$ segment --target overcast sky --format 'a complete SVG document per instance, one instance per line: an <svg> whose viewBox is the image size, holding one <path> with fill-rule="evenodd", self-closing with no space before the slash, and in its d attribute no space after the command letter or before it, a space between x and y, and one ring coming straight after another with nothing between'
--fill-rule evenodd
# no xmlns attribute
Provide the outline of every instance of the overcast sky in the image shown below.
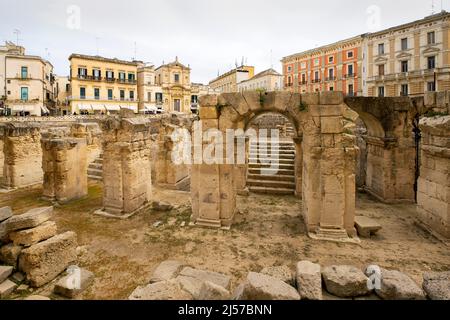
<svg viewBox="0 0 450 320"><path fill-rule="evenodd" d="M280 59L284 56L371 31L375 31L425 17L432 13L432 0L317 0L313 1L285 0L130 0L122 1L106 0L0 0L0 41L16 41L15 29L20 29L19 44L26 46L28 54L39 55L52 61L57 75L67 75L69 68L68 56L72 53L95 54L129 60L135 56L135 42L137 50L136 59L158 65L172 61L178 56L180 61L192 68L191 77L193 82L207 83L221 72L227 71L244 58L249 65L254 65L257 72L272 67L281 71ZM434 0L435 13L441 10L441 0ZM450 0L442 0L442 8L449 11Z"/></svg>

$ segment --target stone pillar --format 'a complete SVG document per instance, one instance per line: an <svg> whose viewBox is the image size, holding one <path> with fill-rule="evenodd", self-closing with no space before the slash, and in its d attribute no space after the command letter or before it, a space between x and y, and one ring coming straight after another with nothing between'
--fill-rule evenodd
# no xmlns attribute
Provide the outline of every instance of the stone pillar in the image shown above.
<svg viewBox="0 0 450 320"><path fill-rule="evenodd" d="M303 156L302 143L303 137L298 137L300 138L295 138L293 139L295 146L296 151L295 154L295 195L299 198L303 197L302 196L302 188L303 180L302 182L303 168Z"/></svg>
<svg viewBox="0 0 450 320"><path fill-rule="evenodd" d="M3 178L3 188L8 189L20 188L41 183L43 182L42 159L42 153L40 141L41 136L39 127L29 124L19 123L13 124L5 124L3 128L4 155Z"/></svg>
<svg viewBox="0 0 450 320"><path fill-rule="evenodd" d="M450 240L450 116L436 118L424 118L420 120L420 127L422 138L420 164L420 176L418 182L417 209L419 221L429 230L442 236Z"/></svg>
<svg viewBox="0 0 450 320"><path fill-rule="evenodd" d="M236 191L234 181L235 164L206 164L204 158L201 164L197 163L193 164L192 168L191 183L191 195L193 215L193 221L196 225L214 227L230 227L234 217L236 209ZM217 105L217 96L205 96L200 98L200 118L202 122L202 130L201 134L210 129L219 130L219 111ZM202 141L202 145L195 145L199 142L194 138L194 159L196 151L201 150L202 154L205 147L209 145L207 141ZM225 146L217 144L216 147L222 148Z"/></svg>
<svg viewBox="0 0 450 320"><path fill-rule="evenodd" d="M174 144L171 137L173 132L178 129L182 129L182 127L169 124L167 124L162 127L158 144L159 144L157 161L155 170L156 174L156 181L158 185L164 188L175 190L188 190L190 185L190 166L187 164L174 164L172 160L172 155Z"/></svg>
<svg viewBox="0 0 450 320"><path fill-rule="evenodd" d="M355 136L344 134L344 121L343 117L344 107L341 96L336 93L326 93L320 95L320 105L309 105L310 118L304 126L303 181L303 208L306 224L311 237L323 240L350 241L349 237L356 234L354 227L355 203L355 175L356 157Z"/></svg>
<svg viewBox="0 0 450 320"><path fill-rule="evenodd" d="M95 212L98 214L110 217L123 218L127 218L136 213L150 204L151 196L151 171L150 154L151 132L150 122L146 119L126 118L122 118L121 120L111 119L106 122L103 129L104 134L103 153L103 209Z"/></svg>
<svg viewBox="0 0 450 320"><path fill-rule="evenodd" d="M87 146L86 152L87 162L89 164L93 162L101 155L102 151L102 143L101 139L102 133L100 127L98 123L77 123L70 126L70 136L77 138L85 138Z"/></svg>
<svg viewBox="0 0 450 320"><path fill-rule="evenodd" d="M64 202L79 198L86 196L88 192L87 181L86 141L84 138L44 138L41 140L42 150L42 165L44 173L43 192L44 199L53 200Z"/></svg>

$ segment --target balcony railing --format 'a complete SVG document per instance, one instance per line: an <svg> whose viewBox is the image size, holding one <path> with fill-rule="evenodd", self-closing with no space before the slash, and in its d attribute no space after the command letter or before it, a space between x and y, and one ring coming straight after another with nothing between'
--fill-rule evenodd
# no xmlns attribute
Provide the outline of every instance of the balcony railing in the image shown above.
<svg viewBox="0 0 450 320"><path fill-rule="evenodd" d="M108 83L114 83L116 82L120 84L137 84L137 80L135 79L120 79L103 77L99 77L88 75L77 75L77 79L79 80L92 81L104 81Z"/></svg>
<svg viewBox="0 0 450 320"><path fill-rule="evenodd" d="M345 80L346 79L351 78L355 78L356 75L353 73L348 74L344 75Z"/></svg>
<svg viewBox="0 0 450 320"><path fill-rule="evenodd" d="M312 83L320 83L321 81L321 79L314 79L310 81L312 81Z"/></svg>
<svg viewBox="0 0 450 320"><path fill-rule="evenodd" d="M21 80L28 80L32 79L32 78L31 74L28 74L24 75L20 73L17 73L15 78Z"/></svg>
<svg viewBox="0 0 450 320"><path fill-rule="evenodd" d="M117 79L117 82L121 84L136 84L137 82L136 80L132 79Z"/></svg>
<svg viewBox="0 0 450 320"><path fill-rule="evenodd" d="M306 81L301 81L300 80L299 85L304 85L308 84L308 81L304 80Z"/></svg>
<svg viewBox="0 0 450 320"><path fill-rule="evenodd" d="M111 102L116 102L120 101L127 102L139 102L139 100L134 98L133 99L129 98L114 98L95 96L70 96L66 99L69 101L78 100L90 100L106 102L110 101Z"/></svg>
<svg viewBox="0 0 450 320"><path fill-rule="evenodd" d="M327 76L326 81L335 81L336 79L336 77L334 76L330 77L328 77Z"/></svg>

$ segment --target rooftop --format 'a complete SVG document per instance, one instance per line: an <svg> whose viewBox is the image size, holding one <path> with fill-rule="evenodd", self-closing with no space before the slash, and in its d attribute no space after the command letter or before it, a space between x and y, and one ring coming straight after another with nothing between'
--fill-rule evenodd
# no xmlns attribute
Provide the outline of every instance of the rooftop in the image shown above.
<svg viewBox="0 0 450 320"><path fill-rule="evenodd" d="M250 72L244 68L252 68L252 66L246 66L242 65L242 66L235 68L225 73L220 75L214 79L209 82L209 84L210 84L218 80L228 76L236 72Z"/></svg>
<svg viewBox="0 0 450 320"><path fill-rule="evenodd" d="M92 60L97 61L113 63L129 65L133 66L137 66L143 63L144 62L138 61L130 61L122 60L115 58L107 58L99 56L86 55L82 54L72 54L69 58L69 60L76 58L88 60Z"/></svg>

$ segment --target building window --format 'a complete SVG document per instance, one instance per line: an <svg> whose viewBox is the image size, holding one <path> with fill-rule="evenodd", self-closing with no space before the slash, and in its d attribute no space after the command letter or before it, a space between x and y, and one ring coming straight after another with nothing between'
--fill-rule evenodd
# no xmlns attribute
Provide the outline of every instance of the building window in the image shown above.
<svg viewBox="0 0 450 320"><path fill-rule="evenodd" d="M130 100L133 101L134 101L134 91L130 91L129 94Z"/></svg>
<svg viewBox="0 0 450 320"><path fill-rule="evenodd" d="M427 68L430 69L435 69L436 65L435 60L435 56L431 56L433 57L428 57L427 60Z"/></svg>
<svg viewBox="0 0 450 320"><path fill-rule="evenodd" d="M329 79L330 80L334 80L334 69L330 68L328 71Z"/></svg>
<svg viewBox="0 0 450 320"><path fill-rule="evenodd" d="M98 69L93 69L93 76L95 80L100 80L101 78L101 71Z"/></svg>
<svg viewBox="0 0 450 320"><path fill-rule="evenodd" d="M87 69L85 68L78 68L78 77L81 78L86 78L87 74Z"/></svg>
<svg viewBox="0 0 450 320"><path fill-rule="evenodd" d="M434 44L436 43L435 40L435 33L434 31L432 32L428 32L427 35L427 41L428 45Z"/></svg>
<svg viewBox="0 0 450 320"><path fill-rule="evenodd" d="M403 51L408 50L408 40L407 38L403 38L402 40L401 38L401 50Z"/></svg>
<svg viewBox="0 0 450 320"><path fill-rule="evenodd" d="M106 71L106 77L109 81L110 80L114 79L114 72L112 71Z"/></svg>
<svg viewBox="0 0 450 320"><path fill-rule="evenodd" d="M291 86L292 84L292 80L290 76L288 78L288 86Z"/></svg>
<svg viewBox="0 0 450 320"><path fill-rule="evenodd" d="M314 75L314 79L317 81L319 81L319 71L315 71Z"/></svg>
<svg viewBox="0 0 450 320"><path fill-rule="evenodd" d="M147 92L147 102L151 102L152 100L152 92Z"/></svg>
<svg viewBox="0 0 450 320"><path fill-rule="evenodd" d="M86 88L82 87L80 89L80 99L86 99Z"/></svg>
<svg viewBox="0 0 450 320"><path fill-rule="evenodd" d="M120 90L120 100L123 101L125 100L125 90Z"/></svg>
<svg viewBox="0 0 450 320"><path fill-rule="evenodd" d="M126 77L126 74L123 72L119 72L119 78L121 81L125 81Z"/></svg>
<svg viewBox="0 0 450 320"><path fill-rule="evenodd" d="M108 89L108 100L113 100L113 89Z"/></svg>
<svg viewBox="0 0 450 320"><path fill-rule="evenodd" d="M291 72L292 69L291 66L288 66L287 69L288 72Z"/></svg>
<svg viewBox="0 0 450 320"><path fill-rule="evenodd" d="M94 96L95 100L99 100L100 98L100 89L98 88L94 88Z"/></svg>
<svg viewBox="0 0 450 320"><path fill-rule="evenodd" d="M180 78L179 74L175 73L177 74L174 74L174 81L175 83L179 83Z"/></svg>
<svg viewBox="0 0 450 320"><path fill-rule="evenodd" d="M133 73L128 73L128 81L131 83L135 82L135 74Z"/></svg>
<svg viewBox="0 0 450 320"><path fill-rule="evenodd" d="M21 78L24 79L28 78L28 67L21 67Z"/></svg>
<svg viewBox="0 0 450 320"><path fill-rule="evenodd" d="M384 55L385 53L385 47L384 43L380 44L378 46L378 54L380 55Z"/></svg>
<svg viewBox="0 0 450 320"><path fill-rule="evenodd" d="M315 58L317 59L314 59L314 66L318 66L320 62L319 58Z"/></svg>
<svg viewBox="0 0 450 320"><path fill-rule="evenodd" d="M191 103L193 104L197 104L198 102L198 96L196 95L192 95L191 98Z"/></svg>
<svg viewBox="0 0 450 320"><path fill-rule="evenodd" d="M349 84L348 87L348 95L350 96L354 96L354 86L353 84Z"/></svg>
<svg viewBox="0 0 450 320"><path fill-rule="evenodd" d="M352 51L348 51L347 54L347 58L353 58L354 56L354 52Z"/></svg>
<svg viewBox="0 0 450 320"><path fill-rule="evenodd" d="M334 61L334 57L333 56L329 56L328 61L329 63L333 63Z"/></svg>
<svg viewBox="0 0 450 320"><path fill-rule="evenodd" d="M26 101L28 101L28 87L21 87L21 100Z"/></svg>
<svg viewBox="0 0 450 320"><path fill-rule="evenodd" d="M378 65L378 72L379 76L384 76L385 74L385 66L384 64L382 65Z"/></svg>
<svg viewBox="0 0 450 320"><path fill-rule="evenodd" d="M430 82L428 82L427 85L427 89L429 92L433 92L436 91L436 85L434 81Z"/></svg>
<svg viewBox="0 0 450 320"><path fill-rule="evenodd" d="M69 92L70 90L70 84L66 84L66 85L65 89L66 87L66 92Z"/></svg>
<svg viewBox="0 0 450 320"><path fill-rule="evenodd" d="M301 76L302 82L302 84L306 84L306 74L302 74Z"/></svg>
<svg viewBox="0 0 450 320"><path fill-rule="evenodd" d="M347 69L349 77L350 76L352 76L354 72L353 68L353 64L349 64Z"/></svg>
<svg viewBox="0 0 450 320"><path fill-rule="evenodd" d="M408 96L409 92L408 84L402 84L401 87L401 96Z"/></svg>
<svg viewBox="0 0 450 320"><path fill-rule="evenodd" d="M157 103L161 104L163 100L163 94L161 93L155 93L155 98Z"/></svg>
<svg viewBox="0 0 450 320"><path fill-rule="evenodd" d="M181 111L181 100L179 99L174 99L174 111L179 112Z"/></svg>
<svg viewBox="0 0 450 320"><path fill-rule="evenodd" d="M407 73L408 71L408 61L401 61L401 72L403 73Z"/></svg>
<svg viewBox="0 0 450 320"><path fill-rule="evenodd" d="M329 91L334 91L334 87L332 85L330 88L329 86Z"/></svg>
<svg viewBox="0 0 450 320"><path fill-rule="evenodd" d="M301 62L301 67L302 69L306 69L306 62Z"/></svg>
<svg viewBox="0 0 450 320"><path fill-rule="evenodd" d="M384 97L385 95L385 89L382 85L381 87L378 87L378 97Z"/></svg>

